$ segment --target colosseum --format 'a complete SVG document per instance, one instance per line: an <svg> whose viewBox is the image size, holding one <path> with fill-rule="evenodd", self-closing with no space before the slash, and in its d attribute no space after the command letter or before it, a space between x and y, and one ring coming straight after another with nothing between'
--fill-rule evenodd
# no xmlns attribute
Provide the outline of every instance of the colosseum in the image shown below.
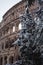
<svg viewBox="0 0 43 65"><path fill-rule="evenodd" d="M3 16L3 19L0 24L0 65L5 65L10 63L14 63L18 58L19 52L18 48L19 50L19 46L15 45L14 47L12 44L12 42L13 44L18 37L18 33L19 33L21 29L20 25L21 26L20 20L19 19L20 15L24 13L25 11L26 0L23 0L21 1L8 10ZM29 9L31 12L34 17L34 11L36 11L39 7L41 5L38 4L38 0L34 0L36 1L32 4L34 5L31 5L30 9Z"/></svg>

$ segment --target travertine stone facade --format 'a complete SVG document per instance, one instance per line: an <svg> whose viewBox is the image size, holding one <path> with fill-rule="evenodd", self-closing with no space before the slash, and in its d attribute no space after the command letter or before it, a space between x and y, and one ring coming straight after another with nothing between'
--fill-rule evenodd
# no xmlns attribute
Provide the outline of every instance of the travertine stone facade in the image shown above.
<svg viewBox="0 0 43 65"><path fill-rule="evenodd" d="M24 0L21 1L10 9L4 14L2 22L0 24L0 65L4 65L8 63L14 63L18 58L18 53L19 53L18 49L19 47L15 45L15 47L10 44L14 43L14 41L18 38L18 34L20 30L19 28L19 24L20 24L19 18L22 13L24 13L25 9L26 1L25 0L23 1ZM39 4L37 2L37 0L36 0L32 6L30 8L31 13L32 11L32 15L34 15L34 11L38 10L36 9L39 8Z"/></svg>

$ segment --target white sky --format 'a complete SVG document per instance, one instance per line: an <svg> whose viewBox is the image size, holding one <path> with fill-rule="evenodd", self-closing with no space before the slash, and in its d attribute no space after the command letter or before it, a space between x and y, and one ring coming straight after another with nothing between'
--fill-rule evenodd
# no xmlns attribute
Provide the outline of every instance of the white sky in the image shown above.
<svg viewBox="0 0 43 65"><path fill-rule="evenodd" d="M8 10L14 5L20 1L22 0L0 0L0 23L2 19L2 17L6 12Z"/></svg>

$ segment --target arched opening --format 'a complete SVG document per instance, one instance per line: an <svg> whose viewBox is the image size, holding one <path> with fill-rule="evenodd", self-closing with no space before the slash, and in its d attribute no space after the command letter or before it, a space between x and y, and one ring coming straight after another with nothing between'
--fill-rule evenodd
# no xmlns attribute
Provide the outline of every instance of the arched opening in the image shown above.
<svg viewBox="0 0 43 65"><path fill-rule="evenodd" d="M15 26L13 26L13 32L15 32Z"/></svg>
<svg viewBox="0 0 43 65"><path fill-rule="evenodd" d="M14 43L14 39L11 39L9 45L11 47L14 47L13 44Z"/></svg>
<svg viewBox="0 0 43 65"><path fill-rule="evenodd" d="M19 30L23 29L22 28L22 26L20 22L19 24Z"/></svg>
<svg viewBox="0 0 43 65"><path fill-rule="evenodd" d="M9 48L8 41L6 41L5 47L7 50L8 46Z"/></svg>
<svg viewBox="0 0 43 65"><path fill-rule="evenodd" d="M10 56L9 60L9 64L13 64L14 58L13 56Z"/></svg>
<svg viewBox="0 0 43 65"><path fill-rule="evenodd" d="M7 56L5 56L4 59L4 65L8 64L7 63Z"/></svg>
<svg viewBox="0 0 43 65"><path fill-rule="evenodd" d="M3 65L3 58L1 56L0 61L0 65Z"/></svg>

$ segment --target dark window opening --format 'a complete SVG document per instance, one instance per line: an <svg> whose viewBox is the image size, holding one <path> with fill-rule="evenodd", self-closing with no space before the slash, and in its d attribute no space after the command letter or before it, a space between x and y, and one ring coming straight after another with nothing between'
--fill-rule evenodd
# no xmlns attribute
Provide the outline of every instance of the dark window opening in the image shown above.
<svg viewBox="0 0 43 65"><path fill-rule="evenodd" d="M6 65L7 63L7 56L5 56L4 60L4 64Z"/></svg>
<svg viewBox="0 0 43 65"><path fill-rule="evenodd" d="M16 45L15 48L16 50Z"/></svg>
<svg viewBox="0 0 43 65"><path fill-rule="evenodd" d="M12 64L13 64L14 58L12 55L9 59L9 63Z"/></svg>
<svg viewBox="0 0 43 65"><path fill-rule="evenodd" d="M7 40L5 47L6 48L8 48L9 47L8 42Z"/></svg>
<svg viewBox="0 0 43 65"><path fill-rule="evenodd" d="M0 65L2 65L3 61L3 60L2 56L0 60Z"/></svg>
<svg viewBox="0 0 43 65"><path fill-rule="evenodd" d="M14 12L12 14L14 17Z"/></svg>

